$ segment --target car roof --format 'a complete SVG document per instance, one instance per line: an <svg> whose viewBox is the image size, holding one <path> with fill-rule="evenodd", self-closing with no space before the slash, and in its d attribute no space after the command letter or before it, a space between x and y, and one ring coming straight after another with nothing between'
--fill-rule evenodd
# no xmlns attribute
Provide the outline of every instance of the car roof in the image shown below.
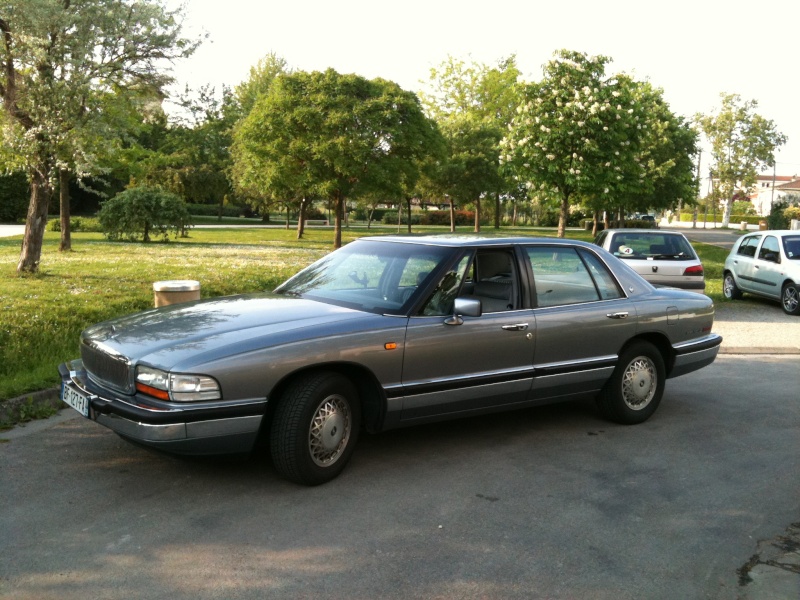
<svg viewBox="0 0 800 600"><path fill-rule="evenodd" d="M659 235L672 235L685 237L683 233L676 231L659 229L643 228L618 228L605 230L608 233L615 233L613 234L624 233L648 234Z"/></svg>
<svg viewBox="0 0 800 600"><path fill-rule="evenodd" d="M449 247L486 247L528 244L568 245L579 246L595 249L595 245L578 240L548 237L487 237L476 235L440 234L442 235L394 235L362 237L358 240L382 242L391 242Z"/></svg>

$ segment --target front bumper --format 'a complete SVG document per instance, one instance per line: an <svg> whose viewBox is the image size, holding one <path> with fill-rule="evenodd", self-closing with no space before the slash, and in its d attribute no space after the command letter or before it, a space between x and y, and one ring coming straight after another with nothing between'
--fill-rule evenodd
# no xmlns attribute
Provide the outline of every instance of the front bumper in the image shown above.
<svg viewBox="0 0 800 600"><path fill-rule="evenodd" d="M124 438L156 449L180 454L205 455L249 452L255 444L266 407L266 398L232 402L223 401L188 403L150 403L137 396L122 397L109 390L101 389L90 381L81 361L76 360L58 366L62 382L62 400L65 388L71 388L87 398L89 403L88 418L114 431Z"/></svg>

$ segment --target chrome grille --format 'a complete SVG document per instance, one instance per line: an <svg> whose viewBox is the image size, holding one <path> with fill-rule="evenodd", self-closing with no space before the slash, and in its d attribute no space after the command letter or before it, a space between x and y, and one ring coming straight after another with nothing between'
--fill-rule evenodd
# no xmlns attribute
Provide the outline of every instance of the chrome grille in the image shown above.
<svg viewBox="0 0 800 600"><path fill-rule="evenodd" d="M129 393L131 384L130 367L128 359L121 355L109 352L89 341L84 340L81 346L81 357L86 370L92 378L99 383L105 384L117 390Z"/></svg>

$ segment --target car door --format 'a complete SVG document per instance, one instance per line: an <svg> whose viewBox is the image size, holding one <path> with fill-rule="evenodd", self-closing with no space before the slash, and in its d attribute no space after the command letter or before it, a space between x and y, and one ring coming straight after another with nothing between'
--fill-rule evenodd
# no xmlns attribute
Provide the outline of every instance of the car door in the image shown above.
<svg viewBox="0 0 800 600"><path fill-rule="evenodd" d="M755 269L755 260L757 248L761 240L761 234L746 236L740 244L733 260L733 270L736 277L737 285L744 291L756 292L755 281L756 276Z"/></svg>
<svg viewBox="0 0 800 600"><path fill-rule="evenodd" d="M401 421L406 423L497 409L526 401L531 387L536 328L532 309L526 308L517 258L512 248L494 248L465 255L456 268L446 274L433 290L416 316L410 317L405 340L402 388L393 393L402 394ZM481 300L484 311L480 316L452 318L452 302L456 295L470 297Z"/></svg>
<svg viewBox="0 0 800 600"><path fill-rule="evenodd" d="M758 249L756 257L753 261L753 276L752 281L753 291L776 299L780 298L784 270L781 261L780 243L777 237L770 235L765 235L763 241Z"/></svg>
<svg viewBox="0 0 800 600"><path fill-rule="evenodd" d="M600 389L613 371L618 356L624 343L635 335L637 324L637 314L634 304L626 298L616 279L598 255L586 249L567 246L531 246L526 249L535 292L536 346L534 360L534 379L530 396L533 401L546 401L594 392Z"/></svg>

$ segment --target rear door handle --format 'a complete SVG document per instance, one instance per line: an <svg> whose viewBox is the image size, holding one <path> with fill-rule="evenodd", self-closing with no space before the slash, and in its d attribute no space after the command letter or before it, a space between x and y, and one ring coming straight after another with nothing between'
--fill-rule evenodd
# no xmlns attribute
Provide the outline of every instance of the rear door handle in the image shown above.
<svg viewBox="0 0 800 600"><path fill-rule="evenodd" d="M520 324L506 325L502 326L502 329L508 331L525 331L528 327L528 323L518 323Z"/></svg>
<svg viewBox="0 0 800 600"><path fill-rule="evenodd" d="M627 312L618 312L616 313L610 313L606 315L608 318L617 319L624 319L628 317L629 313Z"/></svg>

